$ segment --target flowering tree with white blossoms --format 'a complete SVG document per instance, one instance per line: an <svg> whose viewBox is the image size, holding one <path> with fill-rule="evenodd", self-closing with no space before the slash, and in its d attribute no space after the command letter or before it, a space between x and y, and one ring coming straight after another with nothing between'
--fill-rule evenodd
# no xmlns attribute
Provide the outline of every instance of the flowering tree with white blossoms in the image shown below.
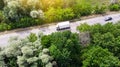
<svg viewBox="0 0 120 67"><path fill-rule="evenodd" d="M44 14L42 10L33 10L30 12L30 16L33 18L44 18Z"/></svg>
<svg viewBox="0 0 120 67"><path fill-rule="evenodd" d="M4 12L5 18L10 19L17 20L18 18L18 13L19 15L18 10L20 7L19 2L17 1L5 1L7 2L5 7L4 8Z"/></svg>
<svg viewBox="0 0 120 67"><path fill-rule="evenodd" d="M110 0L110 3L113 4L118 3L118 0Z"/></svg>
<svg viewBox="0 0 120 67"><path fill-rule="evenodd" d="M10 42L10 45L2 49L2 51L0 51L0 67L7 67L5 66L10 67L14 67L12 66L19 67L53 67L52 61L53 59L49 54L49 49L45 48L43 48L41 44L41 40L42 34L40 33L37 37L39 38L34 42L30 42L28 38L22 39L21 39L17 37L12 37L9 42ZM9 60L11 61L8 61Z"/></svg>

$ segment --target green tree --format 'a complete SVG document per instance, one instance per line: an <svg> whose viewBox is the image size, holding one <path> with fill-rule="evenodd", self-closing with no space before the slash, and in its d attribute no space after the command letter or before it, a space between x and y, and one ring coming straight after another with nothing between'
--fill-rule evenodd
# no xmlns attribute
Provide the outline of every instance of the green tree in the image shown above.
<svg viewBox="0 0 120 67"><path fill-rule="evenodd" d="M78 30L81 32L90 31L90 27L92 27L86 23L84 23L77 27L77 31Z"/></svg>
<svg viewBox="0 0 120 67"><path fill-rule="evenodd" d="M115 56L106 49L100 48L102 47L96 46L98 47L92 47L84 52L82 56L83 62L83 66L81 67L119 67L120 66L120 62L118 58L117 57L113 57Z"/></svg>
<svg viewBox="0 0 120 67"><path fill-rule="evenodd" d="M72 67L72 66L75 67L79 67L79 66L81 63L79 55L80 56L81 47L79 43L79 42L78 38L79 40L78 34L72 33L69 31L65 31L63 32L59 32L53 33L50 35L44 37L44 35L41 41L41 44L46 47L50 49L50 53L55 59L58 63L58 66L61 67L71 66Z"/></svg>
<svg viewBox="0 0 120 67"><path fill-rule="evenodd" d="M92 6L90 4L86 3L81 3L83 4L77 4L73 6L74 14L75 12L75 17L77 17L89 15L92 13Z"/></svg>
<svg viewBox="0 0 120 67"><path fill-rule="evenodd" d="M29 41L31 42L35 42L37 39L37 38L36 34L32 33L31 32L30 36L28 36Z"/></svg>
<svg viewBox="0 0 120 67"><path fill-rule="evenodd" d="M119 11L120 9L119 8L119 4L113 4L109 6L110 11Z"/></svg>
<svg viewBox="0 0 120 67"><path fill-rule="evenodd" d="M0 51L0 67L7 67L5 66L10 67L46 67L50 66L48 67L53 67L52 60L54 59L53 57L49 55L49 49L45 48L42 47L41 42L41 33L38 38L35 42L30 42L28 38L22 39L21 39L17 37L12 37L9 42L10 44L6 47Z"/></svg>
<svg viewBox="0 0 120 67"><path fill-rule="evenodd" d="M74 13L72 9L70 8L64 8L66 9L59 8L55 8L57 9L50 7L52 8L48 8L50 9L46 12L45 11L46 22L55 22L59 21L70 20L74 18Z"/></svg>
<svg viewBox="0 0 120 67"><path fill-rule="evenodd" d="M70 64L70 59L71 61L70 56L70 51L69 51L65 48L62 49L64 50L61 50L57 47L54 45L53 44L50 48L50 53L56 60L58 64L58 66L62 67L67 66L71 65Z"/></svg>
<svg viewBox="0 0 120 67"><path fill-rule="evenodd" d="M4 0L0 0L0 10L3 9L3 8L5 4L4 5Z"/></svg>
<svg viewBox="0 0 120 67"><path fill-rule="evenodd" d="M106 12L106 6L105 5L99 6L97 4L94 8L94 13L97 14L102 14Z"/></svg>

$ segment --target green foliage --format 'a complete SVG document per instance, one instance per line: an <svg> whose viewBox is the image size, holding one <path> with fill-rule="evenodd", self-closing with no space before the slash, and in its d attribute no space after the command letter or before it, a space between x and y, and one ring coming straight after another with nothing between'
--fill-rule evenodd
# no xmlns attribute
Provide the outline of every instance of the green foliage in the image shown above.
<svg viewBox="0 0 120 67"><path fill-rule="evenodd" d="M109 32L113 33L112 32L117 29L115 25L114 27L114 25L111 21L111 23L107 23L104 25L103 25L101 33L105 33Z"/></svg>
<svg viewBox="0 0 120 67"><path fill-rule="evenodd" d="M107 49L111 52L116 56L119 58L120 58L120 53L119 55L120 48L119 43L120 29L120 23L119 22L114 24L112 23L107 23L104 25L97 24L93 25L91 25L91 26L87 24L88 25L84 24L81 26L81 25L78 27L79 31L84 32L88 31L89 33L90 31L91 40L91 44L95 46L96 45L98 45L102 47L102 48L106 48Z"/></svg>
<svg viewBox="0 0 120 67"><path fill-rule="evenodd" d="M11 28L11 26L6 23L0 23L0 31L10 30Z"/></svg>
<svg viewBox="0 0 120 67"><path fill-rule="evenodd" d="M22 28L31 26L38 25L42 24L42 19L35 19L28 17L24 17L20 19L21 20L15 23L14 24L15 28Z"/></svg>
<svg viewBox="0 0 120 67"><path fill-rule="evenodd" d="M45 47L49 48L50 50L50 54L54 57L57 62L59 67L64 67L74 65L72 66L76 66L75 67L80 65L81 61L80 60L80 56L79 58L80 54L80 48L81 46L79 44L79 39L78 41L79 38L77 34L73 33L72 33L69 31L63 31L65 32L60 32L52 33L51 35L43 36L41 42L41 44Z"/></svg>
<svg viewBox="0 0 120 67"><path fill-rule="evenodd" d="M83 66L81 67L119 67L120 63L119 59L116 57L114 57L112 53L111 53L106 49L104 49L100 47L93 47L84 52L82 56L83 60Z"/></svg>
<svg viewBox="0 0 120 67"><path fill-rule="evenodd" d="M67 20L70 20L74 18L74 14L72 9L70 8L66 8L64 9L60 8L54 9L56 8L51 8L45 13L46 21L47 22L55 22Z"/></svg>
<svg viewBox="0 0 120 67"><path fill-rule="evenodd" d="M110 22L103 25L99 24L97 24L91 25L91 26L85 23L80 25L80 26L77 27L77 29L81 32L89 31L92 35L96 33L100 33L103 34L109 32L113 33L113 31L117 30L116 26L112 24L114 23Z"/></svg>
<svg viewBox="0 0 120 67"><path fill-rule="evenodd" d="M89 25L86 23L82 24L79 24L81 25L77 27L77 30L81 31L79 32L90 31L90 25Z"/></svg>
<svg viewBox="0 0 120 67"><path fill-rule="evenodd" d="M119 10L119 5L117 4L113 4L109 6L110 11L119 11L120 9Z"/></svg>
<svg viewBox="0 0 120 67"><path fill-rule="evenodd" d="M51 44L51 39L50 41L51 37L50 35L46 35L42 37L41 40L42 40L41 43L45 48L47 48L51 46L50 42Z"/></svg>
<svg viewBox="0 0 120 67"><path fill-rule="evenodd" d="M37 38L36 34L32 33L28 36L29 41L31 42L35 42L37 39Z"/></svg>
<svg viewBox="0 0 120 67"><path fill-rule="evenodd" d="M57 47L54 45L53 44L50 48L50 52L52 56L53 54L53 56L56 60L58 64L60 67L69 66L70 64L69 63L71 59L70 58L70 51L68 51L68 50L64 48L65 49L61 50Z"/></svg>
<svg viewBox="0 0 120 67"><path fill-rule="evenodd" d="M95 13L96 14L101 14L106 12L106 9L109 7L106 4L106 2L107 2L108 5L108 1L100 1L102 0L99 1L102 3L98 3L97 0L93 2L92 0L89 1L89 2L86 0L53 0L55 1L51 0L38 0L34 1L30 0L20 0L19 2L16 0L9 0L11 1L5 0L3 4L3 0L1 0L0 3L1 6L0 6L2 9L4 5L4 10L3 8L2 12L5 14L1 15L1 11L0 12L0 22L7 23L7 25L11 27L10 29L23 28L31 26L44 24L53 22L57 22L62 21L71 20L75 18L80 18L81 16L85 16L90 15ZM117 4L113 4L115 5L110 5L111 8L109 9L115 10L119 10L119 5ZM0 30L2 31L8 30L7 28L5 29ZM98 6L93 6L96 5ZM4 19L3 17L4 15ZM0 25L2 25L1 23Z"/></svg>
<svg viewBox="0 0 120 67"><path fill-rule="evenodd" d="M3 11L0 11L0 24L4 19Z"/></svg>
<svg viewBox="0 0 120 67"><path fill-rule="evenodd" d="M0 31L11 30L12 29L23 28L32 26L39 25L43 24L43 20L41 19L35 19L28 17L24 17L22 18L17 22L13 23L15 22L10 22L9 23L7 22L6 24L4 20L1 24L0 22Z"/></svg>
<svg viewBox="0 0 120 67"><path fill-rule="evenodd" d="M94 13L97 14L102 14L106 12L106 6L105 5L99 6L97 4L94 8Z"/></svg>
<svg viewBox="0 0 120 67"><path fill-rule="evenodd" d="M30 42L28 38L22 39L16 37L12 38L9 42L10 44L6 47L0 51L0 67L6 67L4 66L11 67L47 67L49 65L51 67L53 66L52 63L53 58L49 55L49 49L45 48L43 48L40 42L41 42L40 39L41 41L41 37L37 37L39 38L34 42Z"/></svg>
<svg viewBox="0 0 120 67"><path fill-rule="evenodd" d="M98 45L104 48L109 48L107 49L112 50L112 46L116 45L115 44L114 42L115 42L114 34L113 36L112 34L108 32L108 33L103 34L99 34L99 33L94 35L93 37L93 41L95 45Z"/></svg>
<svg viewBox="0 0 120 67"><path fill-rule="evenodd" d="M0 0L0 10L2 10L5 4L4 5L4 0Z"/></svg>
<svg viewBox="0 0 120 67"><path fill-rule="evenodd" d="M76 18L77 17L89 15L92 13L92 6L89 4L83 3L85 4L76 4L73 8Z"/></svg>

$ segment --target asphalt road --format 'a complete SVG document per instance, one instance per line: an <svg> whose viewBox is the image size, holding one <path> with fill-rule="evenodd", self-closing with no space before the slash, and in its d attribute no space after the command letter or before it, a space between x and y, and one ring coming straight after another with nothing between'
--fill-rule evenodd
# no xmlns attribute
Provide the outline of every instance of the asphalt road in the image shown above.
<svg viewBox="0 0 120 67"><path fill-rule="evenodd" d="M53 32L57 32L56 29L56 25L53 25L49 26L40 28L32 29L33 30L28 30L16 32L6 34L0 35L0 47L3 47L8 45L8 41L10 37L17 36L21 38L23 38L27 36L31 33L36 33L36 34L41 31L43 32L43 34L47 35L53 33ZM120 21L120 13L116 14L115 14L104 16L93 18L80 21L78 21L70 23L72 33L73 32L78 32L76 29L76 27L80 25L82 23L89 23L87 24L92 25L98 23L102 24L102 25L108 22L110 22L117 23L115 22ZM107 22L103 20L107 17L112 17L113 19L109 21L108 20Z"/></svg>

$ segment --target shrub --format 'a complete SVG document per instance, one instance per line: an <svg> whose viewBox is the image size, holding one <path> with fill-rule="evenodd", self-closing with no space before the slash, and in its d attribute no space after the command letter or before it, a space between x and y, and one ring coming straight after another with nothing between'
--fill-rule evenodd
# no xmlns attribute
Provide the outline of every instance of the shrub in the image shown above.
<svg viewBox="0 0 120 67"><path fill-rule="evenodd" d="M82 24L76 28L78 29L76 30L79 30L81 32L90 31L90 25L89 25L86 23Z"/></svg>
<svg viewBox="0 0 120 67"><path fill-rule="evenodd" d="M65 32L60 32L52 33L51 35L47 35L43 36L41 40L41 44L45 47L49 48L50 50L50 54L54 57L57 62L59 67L69 67L70 65L74 65L70 67L79 67L80 63L81 62L79 57L80 55L80 49L81 51L80 47L82 46L80 46L78 38L79 38L78 35L78 34L73 33L69 31L63 31Z"/></svg>
<svg viewBox="0 0 120 67"><path fill-rule="evenodd" d="M73 8L76 18L77 17L89 15L92 13L92 6L88 4L76 4Z"/></svg>
<svg viewBox="0 0 120 67"><path fill-rule="evenodd" d="M109 6L110 11L119 11L119 5L117 4L113 4Z"/></svg>
<svg viewBox="0 0 120 67"><path fill-rule="evenodd" d="M119 59L116 57L110 52L106 49L100 48L102 47L96 46L98 47L93 47L89 49L83 53L82 58L84 59L83 62L83 66L81 67L119 67L120 63Z"/></svg>
<svg viewBox="0 0 120 67"><path fill-rule="evenodd" d="M0 0L0 10L3 9L3 8L5 4L4 5L4 0Z"/></svg>
<svg viewBox="0 0 120 67"><path fill-rule="evenodd" d="M5 22L0 23L0 31L11 30L11 29L22 28L28 27L32 26L39 25L43 24L43 20L41 19L34 19L30 17L23 17L25 18L21 18L20 21L16 22L12 22L8 23L9 22L5 23Z"/></svg>
<svg viewBox="0 0 120 67"><path fill-rule="evenodd" d="M11 26L9 24L5 23L0 23L0 31L9 30L11 29Z"/></svg>
<svg viewBox="0 0 120 67"><path fill-rule="evenodd" d="M38 39L37 38L36 34L33 33L32 32L28 38L30 42L34 42Z"/></svg>
<svg viewBox="0 0 120 67"><path fill-rule="evenodd" d="M104 5L100 6L96 5L94 8L94 13L97 14L101 14L105 13L106 9L106 6Z"/></svg>
<svg viewBox="0 0 120 67"><path fill-rule="evenodd" d="M56 8L50 8L45 14L46 19L47 21L45 22L55 22L60 21L73 19L74 18L74 14L72 9L70 8L63 9L61 8L54 9Z"/></svg>
<svg viewBox="0 0 120 67"><path fill-rule="evenodd" d="M0 11L0 23L4 20L4 16L2 11Z"/></svg>
<svg viewBox="0 0 120 67"><path fill-rule="evenodd" d="M11 38L13 39L9 41L10 44L6 47L0 51L0 67L48 67L49 64L51 66L49 67L53 67L52 60L53 60L52 56L49 55L49 49L45 48L42 47L40 39L42 38L38 37L38 39L34 42L30 42L28 38L23 39L17 38Z"/></svg>
<svg viewBox="0 0 120 67"><path fill-rule="evenodd" d="M24 17L20 19L20 21L13 23L9 24L12 26L12 29L19 28L23 28L36 25L40 25L43 24L43 20L41 19L36 19L29 17Z"/></svg>
<svg viewBox="0 0 120 67"><path fill-rule="evenodd" d="M63 21L68 20L70 20L74 18L74 14L72 9L70 8L65 8L67 9L63 9L63 15L62 13L63 18L62 16L63 20Z"/></svg>
<svg viewBox="0 0 120 67"><path fill-rule="evenodd" d="M19 17L19 12L18 12L20 5L19 7L19 2L17 1L9 1L5 7L4 8L4 15L6 19L8 19L13 22L14 20L14 22L17 21L18 21Z"/></svg>
<svg viewBox="0 0 120 67"><path fill-rule="evenodd" d="M30 12L30 16L33 18L44 18L44 14L42 10L33 10Z"/></svg>

